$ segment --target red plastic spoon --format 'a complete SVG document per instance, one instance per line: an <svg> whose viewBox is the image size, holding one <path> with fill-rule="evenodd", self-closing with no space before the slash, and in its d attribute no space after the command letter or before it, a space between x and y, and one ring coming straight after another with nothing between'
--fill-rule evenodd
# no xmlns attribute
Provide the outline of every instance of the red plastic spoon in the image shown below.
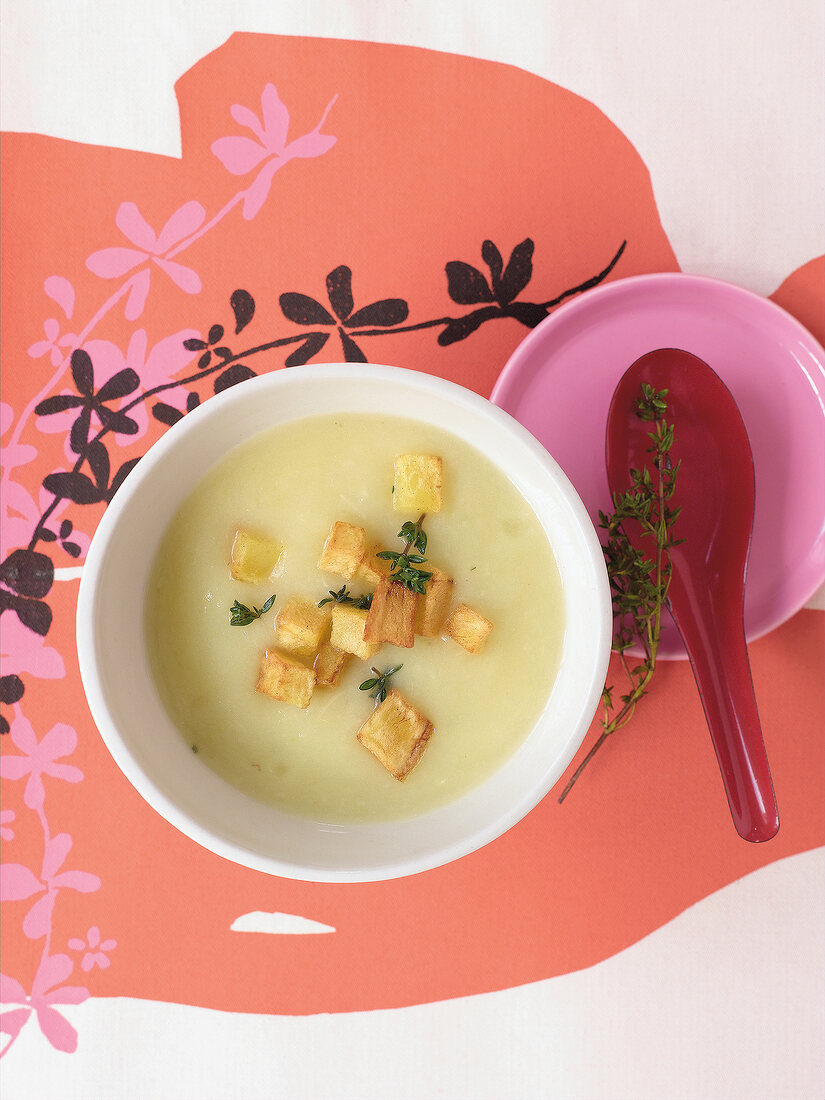
<svg viewBox="0 0 825 1100"><path fill-rule="evenodd" d="M635 414L642 381L667 392L665 420L675 427L672 461L682 461L671 506L682 508L674 534L685 541L671 550L672 575L669 593L669 608L687 649L707 719L735 827L743 838L754 843L769 840L779 830L778 812L753 689L743 623L744 585L753 521L755 496L753 458L745 426L733 397L714 371L704 361L682 350L662 349L645 354L628 369L617 387L608 414L606 448L608 478L613 492L623 492L630 487L629 469L651 466L649 430L653 426ZM628 528L628 538L649 556L650 542Z"/></svg>

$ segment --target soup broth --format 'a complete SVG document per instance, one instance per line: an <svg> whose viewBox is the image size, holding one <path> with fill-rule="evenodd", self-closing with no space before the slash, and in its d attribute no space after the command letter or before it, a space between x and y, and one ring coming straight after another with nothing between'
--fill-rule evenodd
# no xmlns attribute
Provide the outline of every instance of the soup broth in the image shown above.
<svg viewBox="0 0 825 1100"><path fill-rule="evenodd" d="M477 450L440 429L394 416L348 414L312 417L274 428L237 447L209 471L176 515L164 537L151 573L146 628L154 675L167 711L200 759L241 790L280 809L332 823L372 822L414 816L453 800L485 779L516 751L548 701L559 664L565 617L562 587L550 543L534 512L511 482ZM345 584L357 596L375 586L318 571L318 561L332 523L338 520L364 527L370 539L388 550L401 551L400 524L418 517L392 511L393 460L399 453L437 454L443 458L444 502L441 512L426 516L427 560L455 579L453 604L466 603L495 624L481 652L472 654L450 639L417 637L412 650L385 644L369 663L351 657L336 687L317 686L305 710L255 692L263 651L276 646L276 614L293 594L317 602ZM379 670L401 664L391 683L435 728L420 761L401 783L355 738L375 703L359 685ZM284 545L276 576L260 586L232 580L227 562L237 528L257 531ZM259 608L275 592L273 610L244 627L229 625L233 601Z"/></svg>

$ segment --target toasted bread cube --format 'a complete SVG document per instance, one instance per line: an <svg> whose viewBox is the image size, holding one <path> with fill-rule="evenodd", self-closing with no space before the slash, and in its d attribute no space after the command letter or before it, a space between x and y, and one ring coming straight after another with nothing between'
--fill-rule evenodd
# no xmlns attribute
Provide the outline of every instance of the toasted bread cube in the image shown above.
<svg viewBox="0 0 825 1100"><path fill-rule="evenodd" d="M437 456L422 454L401 454L394 459L393 510L408 513L435 513L440 511L442 506L442 459Z"/></svg>
<svg viewBox="0 0 825 1100"><path fill-rule="evenodd" d="M235 533L230 555L230 564L231 576L237 580L254 584L266 582L276 570L283 552L283 546L275 540L238 528Z"/></svg>
<svg viewBox="0 0 825 1100"><path fill-rule="evenodd" d="M373 657L380 647L380 643L371 643L364 640L364 632L368 611L351 605L336 603L332 605L332 621L330 643L337 648L367 661Z"/></svg>
<svg viewBox="0 0 825 1100"><path fill-rule="evenodd" d="M345 522L335 521L325 543L318 565L319 569L350 579L354 576L364 556L366 548L366 535L364 529Z"/></svg>
<svg viewBox="0 0 825 1100"><path fill-rule="evenodd" d="M373 544L366 552L357 570L357 576L372 584L378 584L383 576L389 572L390 562L385 559L381 559L376 556L383 548L380 544Z"/></svg>
<svg viewBox="0 0 825 1100"><path fill-rule="evenodd" d="M466 604L459 604L452 612L444 625L442 637L451 638L470 653L479 653L493 627L492 623Z"/></svg>
<svg viewBox="0 0 825 1100"><path fill-rule="evenodd" d="M415 628L416 610L419 596L399 581L392 580L388 577L382 577L375 591L365 624L364 637L366 642L387 643L406 648L412 648L415 640Z"/></svg>
<svg viewBox="0 0 825 1100"><path fill-rule="evenodd" d="M331 619L331 611L328 605L320 609L314 602L297 596L291 596L279 611L276 620L276 643L281 649L305 654L316 653L329 626Z"/></svg>
<svg viewBox="0 0 825 1100"><path fill-rule="evenodd" d="M309 706L316 679L315 671L274 649L267 649L262 660L256 690L275 699L303 709Z"/></svg>
<svg viewBox="0 0 825 1100"><path fill-rule="evenodd" d="M429 740L434 728L431 722L407 702L396 689L391 689L384 700L379 704L357 733L357 738L397 780L403 781L419 760Z"/></svg>
<svg viewBox="0 0 825 1100"><path fill-rule="evenodd" d="M316 686L336 686L345 666L351 655L339 649L327 641L320 646L314 662L314 669L316 676Z"/></svg>
<svg viewBox="0 0 825 1100"><path fill-rule="evenodd" d="M428 563L427 570L433 574L431 579L426 583L424 596L419 598L416 615L415 634L426 637L436 637L440 634L448 613L454 586L454 580L444 572Z"/></svg>

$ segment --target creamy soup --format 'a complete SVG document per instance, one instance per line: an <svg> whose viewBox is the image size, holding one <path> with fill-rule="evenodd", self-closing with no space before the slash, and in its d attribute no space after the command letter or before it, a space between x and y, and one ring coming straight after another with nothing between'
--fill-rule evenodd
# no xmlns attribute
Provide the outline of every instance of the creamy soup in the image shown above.
<svg viewBox="0 0 825 1100"><path fill-rule="evenodd" d="M179 510L163 540L151 575L146 627L153 668L161 696L176 725L202 761L247 794L286 810L332 823L385 820L413 816L453 800L485 779L517 749L547 703L558 667L564 630L563 593L552 549L535 514L510 481L478 451L453 436L422 423L377 414L312 417L272 429L237 447L209 472ZM455 578L453 604L466 603L495 624L482 650L474 655L451 640L418 637L412 650L385 644L368 664L352 656L336 687L317 687L306 710L270 698L254 690L263 653L275 644L276 611L294 594L317 602L346 583L354 595L370 591L372 585L318 571L317 563L332 523L339 519L365 528L370 538L395 551L404 549L396 534L408 516L392 511L393 457L410 451L443 457L444 502L441 512L425 517L428 561ZM370 664L381 670L402 664L391 683L435 728L419 763L400 783L355 738L375 703L359 685L371 675ZM277 577L258 586L231 579L228 563L234 532L243 527L277 539L285 547ZM260 607L275 592L273 610L245 627L228 625L233 601Z"/></svg>

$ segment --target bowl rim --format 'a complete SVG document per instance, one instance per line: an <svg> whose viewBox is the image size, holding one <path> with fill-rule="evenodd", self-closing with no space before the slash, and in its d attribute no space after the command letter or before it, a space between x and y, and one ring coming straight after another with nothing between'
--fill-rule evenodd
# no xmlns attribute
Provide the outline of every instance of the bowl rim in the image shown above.
<svg viewBox="0 0 825 1100"><path fill-rule="evenodd" d="M612 614L607 576L600 544L587 511L572 484L546 449L512 416L482 396L454 382L422 372L378 364L310 364L297 371L278 370L248 380L196 408L156 441L130 474L98 523L82 572L77 604L76 639L81 677L92 718L108 750L123 775L147 803L175 828L208 850L250 868L286 878L319 882L368 882L398 878L442 866L476 850L502 835L534 808L561 777L583 741L602 694L610 653ZM225 416L232 407L254 401L258 394L296 385L320 385L344 381L364 381L411 387L434 398L463 405L472 413L493 422L539 464L571 514L586 546L596 608L593 627L593 661L583 683L578 718L557 755L555 768L525 788L509 807L472 833L443 842L437 851L360 866L332 867L307 866L301 862L262 854L220 834L171 800L137 759L111 711L103 684L96 635L98 585L115 535L138 489L147 483L185 438L203 430L210 420ZM187 481L180 497L183 501L206 471ZM302 419L311 412L282 418L278 424ZM545 712L541 712L527 738L541 725ZM409 821L429 817L436 809ZM353 832L370 826L351 826ZM528 503L537 512L536 503L528 498ZM402 408L394 415L408 416Z"/></svg>

